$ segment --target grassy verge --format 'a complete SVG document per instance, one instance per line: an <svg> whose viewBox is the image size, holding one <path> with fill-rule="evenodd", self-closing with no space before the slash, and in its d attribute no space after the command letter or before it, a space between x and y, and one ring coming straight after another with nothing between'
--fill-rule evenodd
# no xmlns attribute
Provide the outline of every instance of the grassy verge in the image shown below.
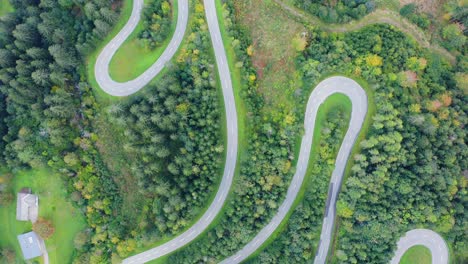
<svg viewBox="0 0 468 264"><path fill-rule="evenodd" d="M14 11L13 7L12 6L9 1L10 0L0 0L0 17L10 12Z"/></svg>
<svg viewBox="0 0 468 264"><path fill-rule="evenodd" d="M123 82L131 80L139 76L155 62L167 47L174 33L177 22L178 10L178 1L174 0L172 1L172 23L170 29L171 33L161 45L152 50L144 46L144 43L138 39L138 35L144 30L144 24L142 19L140 21L135 29L118 50L112 59L109 66L109 73L112 79L119 82ZM145 0L146 5L149 1Z"/></svg>
<svg viewBox="0 0 468 264"><path fill-rule="evenodd" d="M418 245L410 248L405 252L401 259L399 263L402 264L425 264L430 263L432 262L432 258L430 250L426 247L424 246Z"/></svg>
<svg viewBox="0 0 468 264"><path fill-rule="evenodd" d="M55 234L45 242L49 255L50 263L71 263L74 250L73 240L76 233L85 228L85 221L83 216L79 210L71 205L68 201L67 193L64 184L59 175L51 173L48 169L41 169L33 171L22 171L15 174L12 181L12 184L15 194L23 187L30 187L34 193L39 196L39 216L51 220L55 227ZM17 260L22 260L22 254L16 236L23 233L31 231L32 226L30 222L16 221L16 199L8 206L0 208L0 235L0 246L13 248L16 252ZM37 259L42 262L42 257Z"/></svg>

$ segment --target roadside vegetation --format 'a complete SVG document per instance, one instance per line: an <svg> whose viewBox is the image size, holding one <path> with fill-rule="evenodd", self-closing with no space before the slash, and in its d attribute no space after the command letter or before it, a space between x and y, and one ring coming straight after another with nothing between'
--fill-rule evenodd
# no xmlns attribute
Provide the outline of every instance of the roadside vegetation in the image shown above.
<svg viewBox="0 0 468 264"><path fill-rule="evenodd" d="M10 259L16 259L20 264L23 258L22 253L17 240L17 235L28 232L34 229L30 222L20 221L16 221L16 195L19 190L25 187L31 188L34 194L38 195L39 199L39 215L40 219L45 219L50 223L54 233L40 233L45 240L51 263L71 262L74 254L74 247L73 242L75 235L86 228L83 212L73 206L69 200L69 196L60 175L54 173L47 169L38 169L34 170L27 170L12 174L4 171L0 177L1 197L5 197L4 192L9 194L9 200L1 199L0 206L0 231L1 235L0 244L3 254L1 252L0 262L5 263L16 263ZM50 237L43 236L51 234Z"/></svg>

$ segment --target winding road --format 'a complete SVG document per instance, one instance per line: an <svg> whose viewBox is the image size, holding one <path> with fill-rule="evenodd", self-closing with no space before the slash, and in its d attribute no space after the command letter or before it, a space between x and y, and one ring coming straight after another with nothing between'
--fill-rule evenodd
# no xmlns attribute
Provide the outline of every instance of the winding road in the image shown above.
<svg viewBox="0 0 468 264"><path fill-rule="evenodd" d="M138 25L144 4L144 0L134 0L132 12L128 21L118 34L106 45L98 56L95 65L95 77L98 84L106 93L115 96L128 96L140 90L146 85L164 68L165 64L169 62L177 51L183 39L187 27L189 8L188 0L178 0L178 16L176 28L172 38L167 47L155 63L139 76L132 80L122 83L114 81L110 76L109 71L109 65L113 56Z"/></svg>
<svg viewBox="0 0 468 264"><path fill-rule="evenodd" d="M284 219L294 202L303 182L307 169L311 149L316 118L320 105L331 95L337 93L341 93L349 97L352 103L352 110L350 124L339 151L332 176L330 186L335 186L328 195L331 197L329 204L328 213L324 218L322 229L320 250L316 258L315 263L324 263L326 258L332 235L333 227L335 216L335 207L345 167L352 148L357 137L360 131L367 112L367 96L365 92L356 82L351 79L343 77L331 77L318 84L311 94L308 101L304 121L304 126L305 132L302 138L301 146L295 174L288 189L287 194L276 215L272 218L271 222L262 229L255 237L255 238L234 255L220 263L238 263L244 260L258 249L271 235Z"/></svg>
<svg viewBox="0 0 468 264"><path fill-rule="evenodd" d="M438 234L431 230L425 229L414 229L409 231L398 241L397 248L395 255L391 261L391 264L398 264L401 258L408 249L412 247L417 245L421 245L426 247L430 250L432 257L432 264L448 264L449 258L448 252L448 248L443 238Z"/></svg>
<svg viewBox="0 0 468 264"><path fill-rule="evenodd" d="M338 154L331 180L320 239L319 249L315 259L315 263L325 263L330 244L332 240L333 229L336 213L336 203L346 164L353 146L360 131L367 112L367 96L364 90L353 80L343 77L332 77L320 82L310 95L306 110L304 124L305 132L302 139L299 157L295 174L288 189L285 199L272 219L250 242L234 255L226 259L221 263L238 263L244 260L258 249L271 235L285 218L292 206L302 185L307 169L311 149L316 118L320 105L332 94L341 93L349 97L352 103L352 110L350 124ZM204 231L220 212L228 195L232 182L237 159L238 138L237 115L230 73L221 35L216 12L215 0L204 0L205 10L222 88L227 124L227 152L223 176L215 197L207 210L196 223L183 233L163 244L123 260L124 264L144 263L159 258L185 246L192 241ZM97 58L95 66L95 77L100 87L107 93L114 96L128 96L140 90L158 74L176 53L183 39L187 27L189 5L187 0L178 0L178 16L177 25L173 36L168 46L156 62L142 74L135 79L122 83L112 80L109 74L109 63L118 49L130 35L136 27L140 19L143 6L143 0L134 0L132 13L129 20L119 33L107 44ZM434 258L434 254L442 256L441 261L448 259L448 252L444 241L445 247L441 247L440 240L431 235L423 244L420 239L418 244L429 245ZM399 243L395 259L399 260L403 252L417 240L419 230L414 235L412 230ZM444 264L448 262L433 262Z"/></svg>

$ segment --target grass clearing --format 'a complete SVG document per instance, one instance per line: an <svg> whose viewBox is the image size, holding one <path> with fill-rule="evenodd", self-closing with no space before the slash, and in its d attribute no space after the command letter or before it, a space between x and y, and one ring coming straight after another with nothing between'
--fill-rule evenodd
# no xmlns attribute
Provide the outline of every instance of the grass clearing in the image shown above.
<svg viewBox="0 0 468 264"><path fill-rule="evenodd" d="M430 250L426 247L424 246L418 245L410 248L405 252L401 259L399 263L402 264L428 264L432 263L432 258Z"/></svg>
<svg viewBox="0 0 468 264"><path fill-rule="evenodd" d="M298 53L293 46L292 39L306 30L304 26L296 21L288 18L284 12L275 5L273 1L260 1L240 0L235 2L236 16L240 23L250 34L254 51L252 57L252 61L254 66L257 70L258 89L265 99L266 104L263 111L267 112L282 111L289 112L294 108L295 104L294 92L299 85L301 81L300 77L296 73L295 63Z"/></svg>
<svg viewBox="0 0 468 264"><path fill-rule="evenodd" d="M55 232L53 236L46 241L46 245L51 263L71 263L74 250L73 240L76 234L86 227L83 214L68 201L68 195L64 183L58 174L53 173L47 169L39 169L32 171L21 171L15 174L12 181L12 186L15 193L15 200L8 206L0 208L0 232L2 235L0 239L0 247L9 247L15 250L17 256L17 260L21 263L22 255L16 236L23 233L31 231L32 226L30 222L16 221L16 194L21 188L26 187L32 188L33 193L39 195L39 216L51 220L55 227ZM42 261L42 257L37 259Z"/></svg>
<svg viewBox="0 0 468 264"><path fill-rule="evenodd" d="M13 11L14 11L14 9L12 5L10 4L9 0L0 0L0 17L4 15Z"/></svg>
<svg viewBox="0 0 468 264"><path fill-rule="evenodd" d="M171 39L176 27L178 11L178 2L174 0L172 2L172 13L171 18L172 22L169 36L166 39L160 46L152 50L145 46L143 42L138 39L138 35L144 30L143 18L138 24L136 28L118 50L112 59L109 66L109 73L112 79L119 82L123 82L131 80L139 76L155 62L167 47ZM149 4L150 0L145 0L145 4Z"/></svg>
<svg viewBox="0 0 468 264"><path fill-rule="evenodd" d="M101 52L104 47L113 39L124 26L127 22L131 14L133 6L133 0L123 0L120 17L111 32L102 40L97 45L93 52L88 55L86 59L86 67L82 69L86 74L87 79L93 89L96 98L100 104L104 105L108 105L116 102L123 101L127 100L127 97L118 97L110 95L103 91L99 86L95 78L94 74L95 68L95 64L97 57ZM155 82L159 76L163 75L167 68L165 68L150 82ZM130 41L132 37L137 37L137 34L131 34L127 40L121 48ZM126 65L129 67L136 67L136 65L131 64L127 63L128 57L122 64ZM151 65L157 59L153 59L153 61L148 65ZM110 67L110 71L112 71L112 63L112 59ZM165 48L163 48L158 52L162 53ZM155 52L160 49L155 49L154 53ZM142 26L141 22L138 26ZM112 72L108 73L112 76ZM169 37L167 41L171 40ZM173 16L176 17L177 13ZM175 4L174 7L178 7ZM120 48L117 52L119 53ZM119 67L122 65L118 65ZM146 69L145 67L143 71Z"/></svg>

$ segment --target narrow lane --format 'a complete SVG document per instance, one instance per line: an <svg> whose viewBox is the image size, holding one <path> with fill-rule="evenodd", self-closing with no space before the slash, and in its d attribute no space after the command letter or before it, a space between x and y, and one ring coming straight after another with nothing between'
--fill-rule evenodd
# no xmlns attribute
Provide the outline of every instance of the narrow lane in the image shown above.
<svg viewBox="0 0 468 264"><path fill-rule="evenodd" d="M109 70L109 65L113 57L117 51L134 30L137 26L141 18L141 15L144 4L144 0L134 0L132 12L128 21L119 33L106 45L98 56L95 65L95 78L100 87L107 93L114 96L128 96L140 90L152 80L164 67L172 58L175 54L183 39L187 27L189 8L188 0L178 0L178 16L176 28L172 38L167 47L155 63L149 67L146 71L136 78L126 82L116 82L110 77Z"/></svg>
<svg viewBox="0 0 468 264"><path fill-rule="evenodd" d="M327 216L326 214L322 226L321 243L314 263L325 263L326 256L329 248L334 224L336 209L336 203L344 172L345 166L355 141L360 131L367 112L367 96L365 92L356 82L349 78L336 76L329 78L318 84L311 94L308 101L304 121L304 126L305 132L302 138L301 147L295 174L288 189L286 196L277 213L272 219L251 241L235 254L220 263L238 263L244 260L258 249L272 234L284 219L287 213L291 208L295 200L303 182L307 168L312 146L313 136L316 118L320 105L331 95L337 93L341 93L349 97L352 103L352 110L350 124L339 151L330 183L330 191L328 201Z"/></svg>

